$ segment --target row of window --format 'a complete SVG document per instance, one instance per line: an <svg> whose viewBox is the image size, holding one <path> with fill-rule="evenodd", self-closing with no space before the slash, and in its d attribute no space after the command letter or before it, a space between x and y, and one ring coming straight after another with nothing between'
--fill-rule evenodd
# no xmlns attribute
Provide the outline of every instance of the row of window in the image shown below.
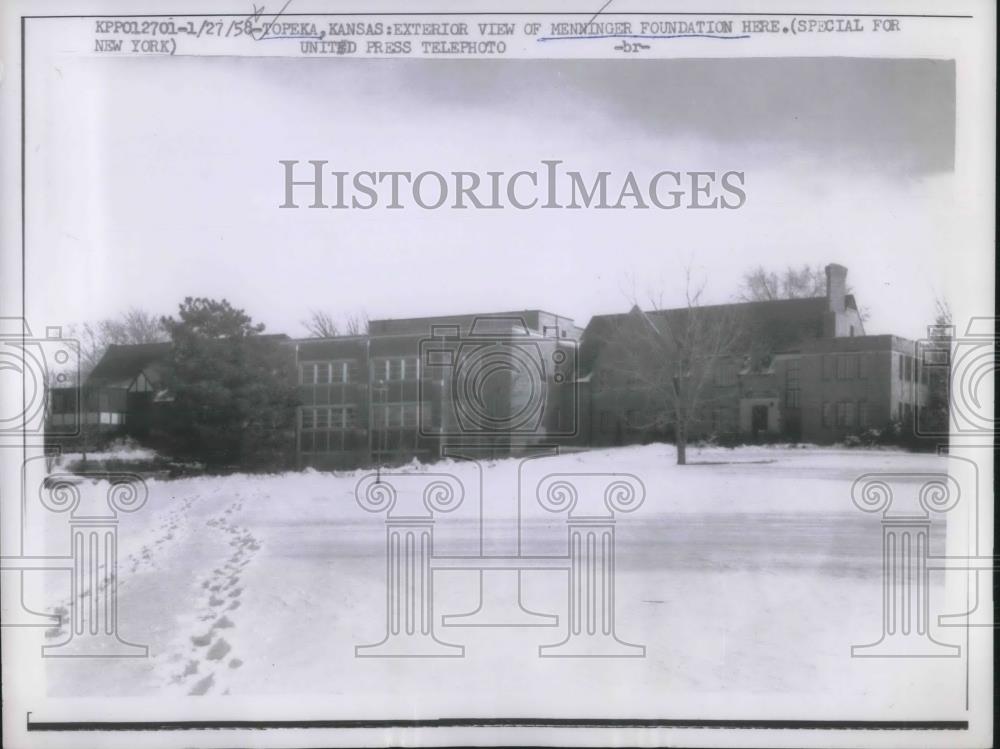
<svg viewBox="0 0 1000 749"><path fill-rule="evenodd" d="M416 428L421 417L425 426L431 423L431 402L398 402L394 403L377 404L372 406L372 429L388 428ZM356 428L358 424L356 406L322 406L301 408L301 427L303 431L322 430L344 430Z"/></svg>
<svg viewBox="0 0 1000 749"><path fill-rule="evenodd" d="M366 450L368 445L368 436L348 431L316 430L301 433L299 445L302 453L319 453Z"/></svg>
<svg viewBox="0 0 1000 749"><path fill-rule="evenodd" d="M898 378L900 381L915 382L919 381L922 384L927 384L928 380L927 368L919 366L918 360L914 357L900 353L898 356Z"/></svg>
<svg viewBox="0 0 1000 749"><path fill-rule="evenodd" d="M73 413L59 413L53 414L50 418L50 423L54 426L73 426L79 422L89 425L121 425L125 423L126 417L126 413L116 412L91 412L84 415L78 420L77 414Z"/></svg>
<svg viewBox="0 0 1000 749"><path fill-rule="evenodd" d="M827 354L822 357L822 380L851 380L868 378L868 355L857 353ZM927 382L926 368L919 367L915 357L899 354L898 376L900 380ZM728 387L737 384L738 368L733 363L723 363L713 368L713 382L716 387ZM638 384L639 377L631 374L625 374L617 378L613 377L611 372L606 370L597 372L595 380L598 387L608 387L615 378L628 385ZM787 362L786 373L786 390L796 390L800 389L800 362L796 359L792 359Z"/></svg>
<svg viewBox="0 0 1000 749"><path fill-rule="evenodd" d="M373 361L373 379L389 381L418 380L420 375L419 357L398 357L394 358L378 358Z"/></svg>
<svg viewBox="0 0 1000 749"><path fill-rule="evenodd" d="M354 372L354 361L333 361L331 362L324 362L304 363L300 365L300 384L339 384L348 383L357 378Z"/></svg>
<svg viewBox="0 0 1000 749"><path fill-rule="evenodd" d="M855 354L824 355L822 366L822 379L827 380L834 379L841 380L866 379L868 376L867 355Z"/></svg>
<svg viewBox="0 0 1000 749"><path fill-rule="evenodd" d="M301 426L302 430L326 429L347 429L355 427L357 422L356 408L352 406L340 406L338 407L304 407L301 412Z"/></svg>
<svg viewBox="0 0 1000 749"><path fill-rule="evenodd" d="M865 428L870 425L869 408L867 402L841 401L833 403L827 402L822 403L821 418L822 426L829 428Z"/></svg>
<svg viewBox="0 0 1000 749"><path fill-rule="evenodd" d="M118 389L115 393L114 403L112 403L111 395L108 391L97 392L95 397L94 391L86 392L84 403L86 407L95 408L95 412L113 412L113 408L125 406L125 392ZM75 390L69 391L53 391L50 396L49 409L54 414L64 414L76 412L79 393Z"/></svg>
<svg viewBox="0 0 1000 749"><path fill-rule="evenodd" d="M420 419L423 419L423 426L427 429L431 424L431 404L427 402L420 403L416 402L399 402L374 405L372 411L372 429L416 428Z"/></svg>
<svg viewBox="0 0 1000 749"><path fill-rule="evenodd" d="M319 384L347 384L358 380L356 361L351 360L324 362L309 362L300 364L300 384L306 385ZM372 363L372 376L374 380L394 381L417 380L420 375L419 357L389 357L374 359Z"/></svg>

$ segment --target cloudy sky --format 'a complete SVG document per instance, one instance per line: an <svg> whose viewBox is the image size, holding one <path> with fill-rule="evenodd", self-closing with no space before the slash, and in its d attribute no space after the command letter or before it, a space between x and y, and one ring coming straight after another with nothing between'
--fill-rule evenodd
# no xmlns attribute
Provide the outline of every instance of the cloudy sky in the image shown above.
<svg viewBox="0 0 1000 749"><path fill-rule="evenodd" d="M667 303L681 303L685 265L706 281L706 298L719 302L732 298L747 267L839 263L849 267L849 282L871 316L868 330L919 337L932 314L934 294L961 285L947 251L957 237L954 176L955 71L951 61L804 59L470 61L263 59L219 58L72 59L29 67L27 275L29 319L65 324L112 315L133 305L168 314L185 295L227 297L275 331L299 336L310 307L342 316L364 310L373 318L542 307L586 322L592 314L620 311L632 295L661 294ZM747 202L740 211L633 211L278 210L284 194L280 159L323 159L339 170L537 170L542 159L558 159L580 172L745 171Z"/></svg>

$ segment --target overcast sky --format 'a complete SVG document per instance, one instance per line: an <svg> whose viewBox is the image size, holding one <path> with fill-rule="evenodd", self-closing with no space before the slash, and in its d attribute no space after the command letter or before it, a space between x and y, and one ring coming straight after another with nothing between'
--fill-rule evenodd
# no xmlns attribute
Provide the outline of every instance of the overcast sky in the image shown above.
<svg viewBox="0 0 1000 749"><path fill-rule="evenodd" d="M28 218L28 311L36 326L96 319L134 306L170 314L185 295L227 297L276 332L303 335L302 321L313 307L341 316L364 310L374 318L543 307L584 323L594 314L622 311L633 293L662 292L667 303L681 303L685 264L707 280L706 296L716 303L732 298L747 267L838 262L849 267L849 282L871 317L867 330L919 337L933 312L933 295L957 283L947 251L957 236L954 200L955 81L952 62L836 59L629 61L465 61L195 58L57 59L53 66L29 66ZM745 171L747 203L737 211L571 211L278 210L284 195L280 159L325 159L341 170L537 170L541 159L556 159L583 173L676 170Z"/></svg>

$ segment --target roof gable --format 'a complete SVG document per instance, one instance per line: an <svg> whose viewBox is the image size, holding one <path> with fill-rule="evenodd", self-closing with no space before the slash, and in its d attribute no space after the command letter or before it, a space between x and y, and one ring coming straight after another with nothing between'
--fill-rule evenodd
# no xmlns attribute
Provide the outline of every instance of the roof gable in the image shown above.
<svg viewBox="0 0 1000 749"><path fill-rule="evenodd" d="M87 386L107 385L124 383L126 387L142 372L162 363L170 349L171 344L167 342L141 344L112 344L87 378Z"/></svg>

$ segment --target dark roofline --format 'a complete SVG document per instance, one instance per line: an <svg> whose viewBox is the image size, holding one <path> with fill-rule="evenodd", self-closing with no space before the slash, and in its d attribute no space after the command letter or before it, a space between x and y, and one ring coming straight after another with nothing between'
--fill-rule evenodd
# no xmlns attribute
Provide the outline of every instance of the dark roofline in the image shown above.
<svg viewBox="0 0 1000 749"><path fill-rule="evenodd" d="M291 339L295 344L308 343L318 343L336 341L362 341L369 337L367 334L347 334L343 335L322 337L312 337Z"/></svg>
<svg viewBox="0 0 1000 749"><path fill-rule="evenodd" d="M454 313L420 316L416 317L378 318L372 319L370 323L401 322L415 322L447 318L500 318L518 316L530 313L541 313L572 321L572 317L563 315L540 308L530 308L528 309L493 312Z"/></svg>
<svg viewBox="0 0 1000 749"><path fill-rule="evenodd" d="M825 309L828 297L822 296L815 297L803 297L769 300L741 301L709 305L700 305L694 308L700 311L715 311L730 308L761 308L769 306L785 306L811 304L822 303ZM661 315L665 314L686 312L689 307L677 307L648 310L641 310L648 314L656 314ZM625 312L591 316L589 324L597 320L623 318L633 314L631 310ZM852 296L847 296L853 300Z"/></svg>

